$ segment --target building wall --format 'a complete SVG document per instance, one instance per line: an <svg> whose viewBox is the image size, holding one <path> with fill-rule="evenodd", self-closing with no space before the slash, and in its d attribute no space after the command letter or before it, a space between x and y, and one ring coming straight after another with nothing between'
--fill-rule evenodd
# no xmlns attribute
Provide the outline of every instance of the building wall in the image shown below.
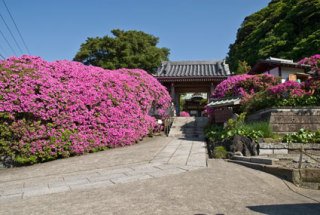
<svg viewBox="0 0 320 215"><path fill-rule="evenodd" d="M292 74L300 73L304 73L304 70L303 69L287 67L281 67L281 76L282 82L287 81L289 79L289 75ZM269 71L265 72L265 73L273 75L277 77L279 77L279 67L277 67Z"/></svg>
<svg viewBox="0 0 320 215"><path fill-rule="evenodd" d="M294 68L282 67L282 78L288 80L289 76L289 74L304 73L304 70L302 69Z"/></svg>
<svg viewBox="0 0 320 215"><path fill-rule="evenodd" d="M279 75L279 68L277 67L273 69L268 72L268 74L270 74L278 77Z"/></svg>

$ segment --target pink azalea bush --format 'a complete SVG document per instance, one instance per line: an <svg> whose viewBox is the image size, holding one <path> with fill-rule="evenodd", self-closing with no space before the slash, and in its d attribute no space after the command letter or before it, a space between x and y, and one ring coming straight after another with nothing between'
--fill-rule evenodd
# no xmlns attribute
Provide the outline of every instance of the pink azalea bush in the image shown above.
<svg viewBox="0 0 320 215"><path fill-rule="evenodd" d="M303 83L303 88L307 91L308 91L313 94L313 93L317 93L319 96L320 92L320 79L318 78L311 78L309 79L304 82Z"/></svg>
<svg viewBox="0 0 320 215"><path fill-rule="evenodd" d="M298 82L292 81L286 81L286 82L279 84L275 86L269 87L267 90L267 94L270 95L275 96L279 98L299 97L306 94L306 91L302 89L302 85Z"/></svg>
<svg viewBox="0 0 320 215"><path fill-rule="evenodd" d="M238 89L235 89L236 85L240 82L245 80L252 77L251 76L251 75L244 74L242 75L238 75L232 76L223 81L219 84L216 87L212 95L212 97L217 98L222 98L227 97L234 96L234 94L239 94Z"/></svg>
<svg viewBox="0 0 320 215"><path fill-rule="evenodd" d="M243 109L247 112L251 112L270 107L292 106L296 107L297 106L306 106L319 105L319 98L317 95L313 95L311 91L306 90L304 82L301 84L297 82L289 81L270 87L266 90L255 94L247 103L243 104Z"/></svg>
<svg viewBox="0 0 320 215"><path fill-rule="evenodd" d="M38 57L23 56L19 58L14 57L0 62L0 154L11 157L16 164L26 164L40 162L92 152L111 147L123 146L133 144L153 130L156 125L155 118L148 114L151 109L156 109L159 115L164 116L170 105L171 99L165 88L154 78L142 70L134 69L107 70L92 66L85 66L81 63L66 61L47 62Z"/></svg>
<svg viewBox="0 0 320 215"><path fill-rule="evenodd" d="M311 71L315 72L314 73L314 76L304 82L304 88L312 93L315 93L320 94L320 54L316 54L310 57L307 57L303 59L298 62L300 64L310 65L311 67Z"/></svg>
<svg viewBox="0 0 320 215"><path fill-rule="evenodd" d="M184 111L183 111L181 112L180 113L180 117L190 117L190 114L188 112Z"/></svg>
<svg viewBox="0 0 320 215"><path fill-rule="evenodd" d="M269 74L253 75L243 74L245 75L238 75L232 76L218 84L212 96L215 98L239 97L247 97L254 94L254 93L262 91L266 89L271 86L273 86L279 83L280 81L279 79Z"/></svg>
<svg viewBox="0 0 320 215"><path fill-rule="evenodd" d="M248 74L232 76L220 83L216 88L212 96L214 98L218 99L232 97L241 97L241 111L251 112L274 106L309 106L320 105L320 54L317 54L310 57L302 59L299 64L311 65L311 70L315 72L315 76L300 84L299 82L288 81L284 83L280 83L280 79L273 76L265 74L261 75L246 75ZM207 112L213 111L208 108Z"/></svg>
<svg viewBox="0 0 320 215"><path fill-rule="evenodd" d="M218 84L213 93L212 97L216 99L220 99L232 97L241 97L241 103L243 107L249 102L256 93L263 91L272 86L274 86L280 83L280 79L268 74L254 75L242 74L244 75L238 75L232 76ZM213 108L207 107L208 116L213 119L214 110Z"/></svg>
<svg viewBox="0 0 320 215"><path fill-rule="evenodd" d="M320 54L315 54L315 55L301 59L298 63L301 64L309 65L311 66L311 70L315 72L319 77L320 73Z"/></svg>

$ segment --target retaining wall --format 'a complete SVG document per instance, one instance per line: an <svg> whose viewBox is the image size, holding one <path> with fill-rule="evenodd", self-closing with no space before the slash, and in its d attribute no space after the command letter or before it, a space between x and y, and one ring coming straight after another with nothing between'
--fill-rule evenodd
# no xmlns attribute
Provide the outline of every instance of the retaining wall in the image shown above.
<svg viewBox="0 0 320 215"><path fill-rule="evenodd" d="M275 108L265 109L248 116L248 121L268 121L273 131L277 133L287 133L296 132L303 128L308 130L315 131L320 129L320 107L284 108Z"/></svg>
<svg viewBox="0 0 320 215"><path fill-rule="evenodd" d="M300 148L301 150L301 146L303 147L304 151L308 152L312 152L320 155L320 144L316 143L305 143L307 144L301 143L259 143L260 147L260 155L282 154L295 153L299 153Z"/></svg>

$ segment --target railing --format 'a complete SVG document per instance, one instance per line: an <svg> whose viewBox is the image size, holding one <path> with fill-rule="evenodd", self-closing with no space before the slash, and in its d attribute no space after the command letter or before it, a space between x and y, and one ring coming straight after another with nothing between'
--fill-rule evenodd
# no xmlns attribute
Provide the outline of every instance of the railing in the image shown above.
<svg viewBox="0 0 320 215"><path fill-rule="evenodd" d="M302 167L303 155L304 155L317 162L318 163L320 163L320 160L312 156L318 156L310 153L311 152L306 152L303 147L302 145L300 149L299 148L300 153L299 162L298 168L301 169Z"/></svg>
<svg viewBox="0 0 320 215"><path fill-rule="evenodd" d="M168 136L172 125L173 123L174 118L173 117L169 117L165 119L164 122L164 132L166 136Z"/></svg>

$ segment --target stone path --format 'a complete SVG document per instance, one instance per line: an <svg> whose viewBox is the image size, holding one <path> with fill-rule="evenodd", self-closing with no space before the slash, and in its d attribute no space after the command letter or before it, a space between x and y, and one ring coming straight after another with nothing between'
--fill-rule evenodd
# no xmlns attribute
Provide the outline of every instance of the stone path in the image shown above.
<svg viewBox="0 0 320 215"><path fill-rule="evenodd" d="M109 186L86 189L76 189L72 191L30 197L23 199L9 199L0 201L0 214L30 214L34 215L89 214L102 214L119 215L128 214L132 215L149 214L169 215L195 214L212 215L216 214L235 215L243 214L302 215L312 215L319 214L320 208L320 191L316 190L301 189L272 175L221 160L209 159L208 167L184 173L171 175ZM115 149L112 154L119 152Z"/></svg>
<svg viewBox="0 0 320 215"><path fill-rule="evenodd" d="M21 199L25 199L29 197L79 190L90 189L109 186L148 179L183 173L197 169L206 168L206 152L205 143L200 136L202 131L196 123L197 119L193 118L186 119L181 118L175 121L174 128L174 135L169 135L172 137L158 137L150 140L140 146L140 144L134 146L111 150L94 154L45 163L28 167L5 170L0 171L0 200ZM104 161L115 165L104 165L103 155L108 156L113 154L117 154L118 151L123 152L127 157L130 151L133 153L133 158L123 157L123 155ZM185 133L184 124L193 123L193 126L187 126L189 132ZM158 150L151 149L154 141ZM123 160L115 163L113 162L121 156ZM142 159L144 155L147 159Z"/></svg>
<svg viewBox="0 0 320 215"><path fill-rule="evenodd" d="M131 214L207 214L279 214L284 215L319 214L320 208L320 191L299 188L272 175L217 159L205 160L205 153L204 144L198 132L194 130L190 132L191 128L201 125L201 123L192 121L183 125L182 121L191 121L181 118L175 124L169 137L158 137L147 139L140 143L133 146L114 149L82 156L69 158L26 167L0 170L0 214L31 214L35 215L78 214L110 214L114 215Z"/></svg>
<svg viewBox="0 0 320 215"><path fill-rule="evenodd" d="M202 140L204 139L204 135L203 130L205 126L206 126L208 122L208 118L204 117L177 117L174 121L172 126L170 132L169 136L187 139L192 139L194 138Z"/></svg>

